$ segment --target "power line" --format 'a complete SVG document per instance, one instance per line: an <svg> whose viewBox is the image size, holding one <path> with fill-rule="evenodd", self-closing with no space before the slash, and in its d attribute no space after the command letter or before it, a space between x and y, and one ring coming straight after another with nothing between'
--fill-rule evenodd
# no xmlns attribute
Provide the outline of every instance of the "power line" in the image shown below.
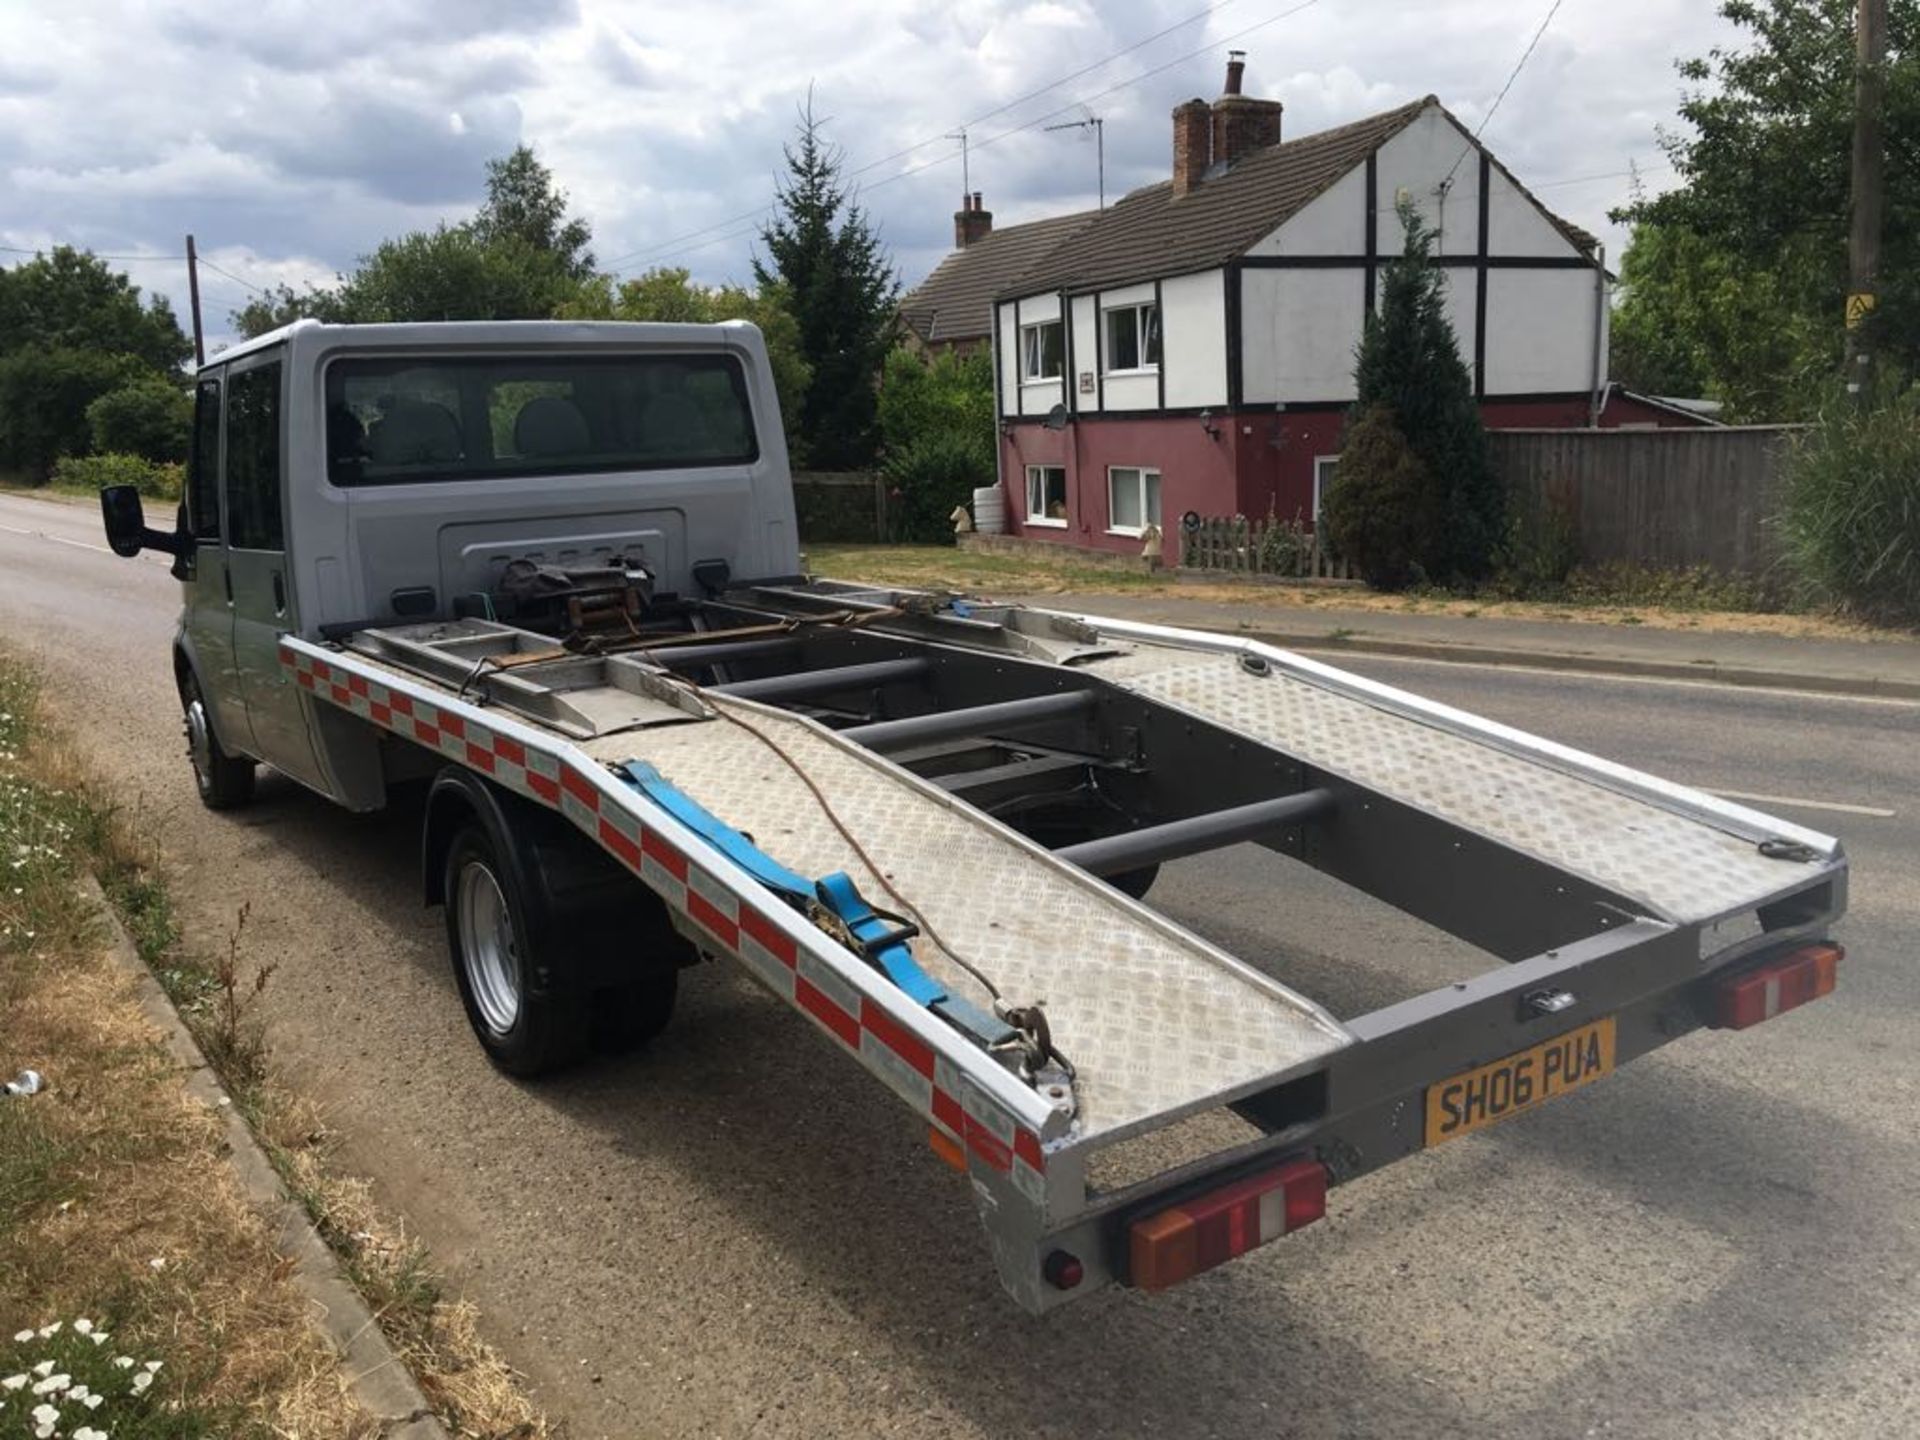
<svg viewBox="0 0 1920 1440"><path fill-rule="evenodd" d="M21 247L9 245L0 245L0 251L30 255L44 255L49 249L68 248L81 250L96 259L124 262L169 262L184 263L186 255L154 254L100 254L79 246L56 244L51 246L39 247Z"/></svg>
<svg viewBox="0 0 1920 1440"><path fill-rule="evenodd" d="M1237 2L1221 0L1108 56L968 120L955 129L966 129L998 116L1107 65ZM971 146L975 150L1151 77L1311 7L1319 0L1306 0L1302 4L1140 74ZM615 274L626 261L649 259L684 248L699 249L723 239L736 238L741 231L693 247L682 243L759 218L771 208L772 202L616 257L607 265ZM847 172L847 178L855 178L955 134L952 129L866 163ZM952 160L950 155L917 165L865 188L871 190Z"/></svg>
<svg viewBox="0 0 1920 1440"><path fill-rule="evenodd" d="M208 260L203 254L197 257L200 266L225 277L254 294L263 295L267 293L265 289L255 285L237 276Z"/></svg>
<svg viewBox="0 0 1920 1440"><path fill-rule="evenodd" d="M1477 142L1505 98L1563 4L1565 0L1553 0L1552 4L1504 83L1494 101L1473 132L1472 141ZM1450 183L1453 175L1472 145L1464 147L1441 184L1443 189Z"/></svg>

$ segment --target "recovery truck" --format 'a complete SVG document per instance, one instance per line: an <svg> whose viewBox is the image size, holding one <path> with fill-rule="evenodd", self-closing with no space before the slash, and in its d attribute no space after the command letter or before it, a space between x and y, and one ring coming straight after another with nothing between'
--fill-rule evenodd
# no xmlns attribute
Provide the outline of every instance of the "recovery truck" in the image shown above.
<svg viewBox="0 0 1920 1440"><path fill-rule="evenodd" d="M1005 1289L1035 1313L1115 1282L1157 1291L1323 1217L1330 1187L1569 1093L1699 1026L1747 1028L1832 990L1848 872L1834 839L1251 640L803 575L782 426L761 337L752 326L512 323L333 326L303 321L220 353L198 371L193 453L175 529L149 529L131 488L101 497L112 548L170 552L185 604L172 655L194 776L209 807L244 804L262 763L357 812L424 780L423 890L444 912L453 971L474 1034L501 1071L531 1077L601 1047L641 1042L668 1022L680 970L706 956L732 959L918 1115L936 1152L966 1174ZM1346 1018L1145 903L1160 864L1244 842L1265 846L1478 947L1488 968L1440 988Z"/></svg>

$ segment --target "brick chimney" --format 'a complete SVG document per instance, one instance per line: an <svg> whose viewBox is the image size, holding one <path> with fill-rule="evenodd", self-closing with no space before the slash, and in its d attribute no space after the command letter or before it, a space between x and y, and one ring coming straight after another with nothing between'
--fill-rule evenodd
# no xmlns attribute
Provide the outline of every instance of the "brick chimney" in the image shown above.
<svg viewBox="0 0 1920 1440"><path fill-rule="evenodd" d="M1229 55L1224 92L1211 108L1211 159L1213 165L1226 168L1253 150L1278 144L1281 139L1282 104L1277 101L1255 99L1242 94L1245 60L1244 51L1231 51Z"/></svg>
<svg viewBox="0 0 1920 1440"><path fill-rule="evenodd" d="M1172 189L1175 197L1185 196L1198 184L1212 160L1211 111L1205 100L1193 98L1173 110L1173 150Z"/></svg>
<svg viewBox="0 0 1920 1440"><path fill-rule="evenodd" d="M954 212L954 243L956 249L963 249L989 235L992 230L993 215L983 209L981 192L974 192L970 195L963 193L961 210Z"/></svg>

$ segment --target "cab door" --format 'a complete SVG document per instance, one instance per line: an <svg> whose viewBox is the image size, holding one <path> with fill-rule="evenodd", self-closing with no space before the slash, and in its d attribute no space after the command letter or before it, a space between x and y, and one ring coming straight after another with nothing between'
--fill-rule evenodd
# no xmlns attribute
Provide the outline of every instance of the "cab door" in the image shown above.
<svg viewBox="0 0 1920 1440"><path fill-rule="evenodd" d="M230 576L222 522L221 449L224 432L222 372L203 372L196 386L193 442L186 488L186 524L193 538L193 553L174 571L183 582L183 627L194 671L220 743L232 754L251 754L253 748L242 687L234 662Z"/></svg>
<svg viewBox="0 0 1920 1440"><path fill-rule="evenodd" d="M225 549L232 622L232 653L244 705L250 752L264 762L310 785L322 785L302 693L278 660L278 639L297 626L285 538L286 476L285 367L282 352L272 351L233 363L226 374L224 446Z"/></svg>

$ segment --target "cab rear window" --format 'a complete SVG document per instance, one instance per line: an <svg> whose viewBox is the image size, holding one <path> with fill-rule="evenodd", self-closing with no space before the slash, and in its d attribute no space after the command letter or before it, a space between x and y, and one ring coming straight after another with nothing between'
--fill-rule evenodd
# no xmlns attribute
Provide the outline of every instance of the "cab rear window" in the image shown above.
<svg viewBox="0 0 1920 1440"><path fill-rule="evenodd" d="M704 354L650 354L598 357L361 358L335 360L326 370L326 443L329 477L336 486L357 486L627 470L740 465L757 459L758 451L743 369L733 356Z"/></svg>

